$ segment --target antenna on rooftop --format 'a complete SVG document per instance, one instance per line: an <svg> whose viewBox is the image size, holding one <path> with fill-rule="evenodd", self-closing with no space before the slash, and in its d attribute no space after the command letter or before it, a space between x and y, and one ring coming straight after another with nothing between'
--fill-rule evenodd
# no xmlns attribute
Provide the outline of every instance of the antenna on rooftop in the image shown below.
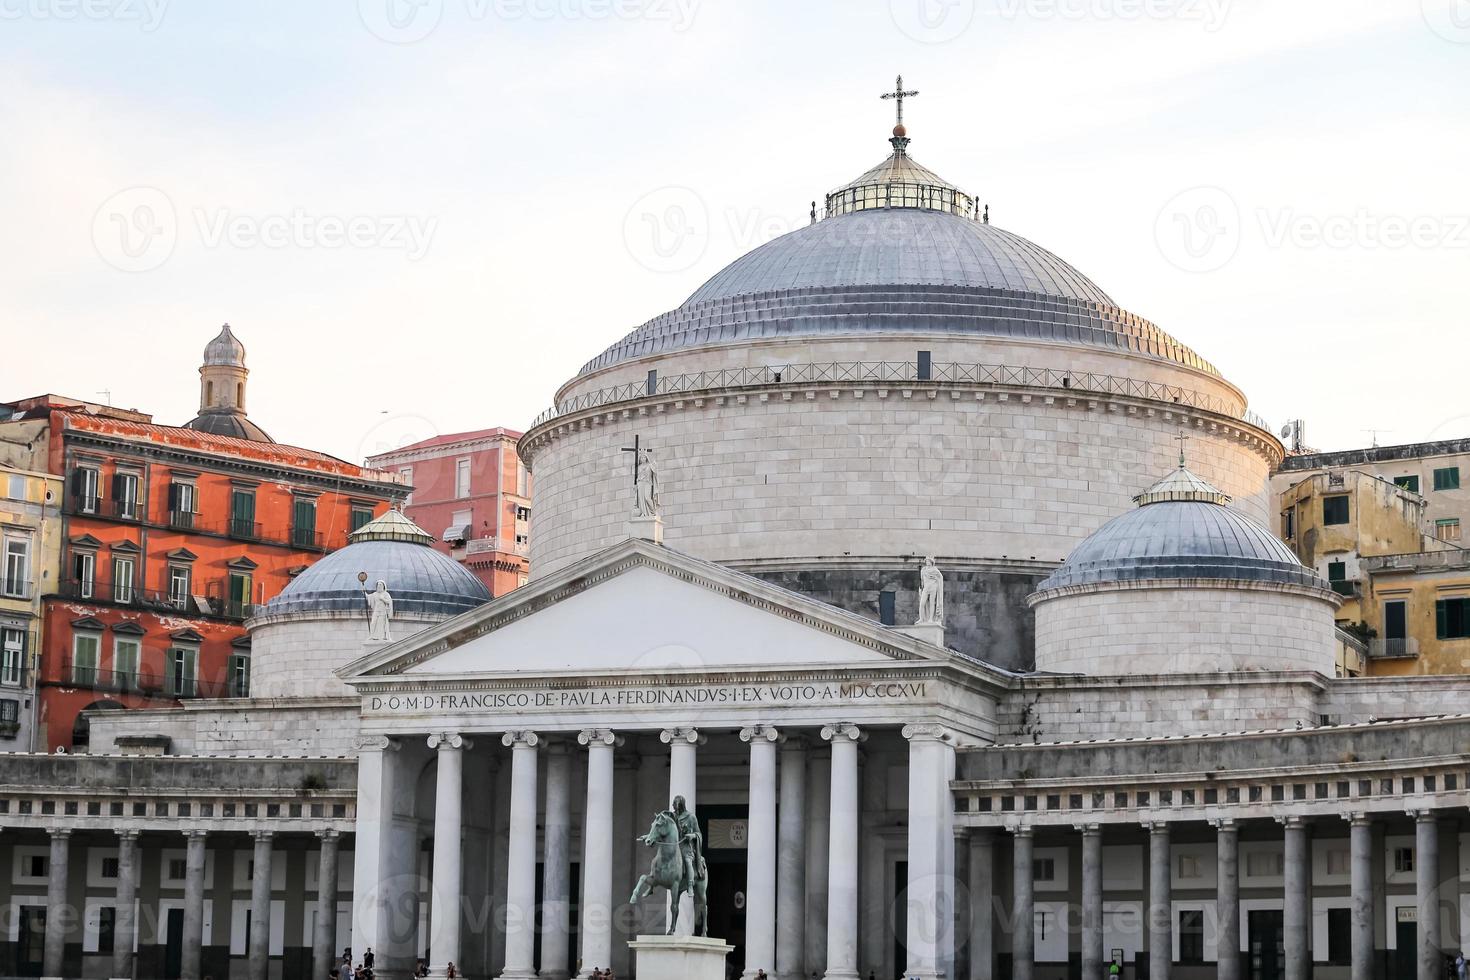
<svg viewBox="0 0 1470 980"><path fill-rule="evenodd" d="M1385 434L1390 434L1395 430L1367 429L1361 430L1370 435L1371 448L1379 448L1379 436Z"/></svg>
<svg viewBox="0 0 1470 980"><path fill-rule="evenodd" d="M1288 423L1280 432L1280 436L1287 445L1289 452L1300 453L1307 451L1305 440L1305 420L1297 419Z"/></svg>

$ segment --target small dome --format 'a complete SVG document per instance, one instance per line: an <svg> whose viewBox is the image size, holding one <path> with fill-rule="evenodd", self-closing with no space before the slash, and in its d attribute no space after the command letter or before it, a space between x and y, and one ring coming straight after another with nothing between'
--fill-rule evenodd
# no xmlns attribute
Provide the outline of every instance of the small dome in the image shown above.
<svg viewBox="0 0 1470 980"><path fill-rule="evenodd" d="M368 611L363 594L381 580L393 598L395 616L401 614L452 616L482 605L492 598L487 587L461 564L428 546L433 538L400 513L391 510L353 533L352 543L313 564L265 606L261 615L331 611Z"/></svg>
<svg viewBox="0 0 1470 980"><path fill-rule="evenodd" d="M211 434L273 444L273 439L259 426L242 413L231 411L218 410L204 412L187 422L184 427Z"/></svg>
<svg viewBox="0 0 1470 980"><path fill-rule="evenodd" d="M1231 498L1182 467L1137 498L1141 506L1107 523L1075 549L1062 567L1039 585L1037 596L1068 587L1144 581L1202 579L1268 582L1329 590L1329 585L1299 561L1295 554L1268 529L1225 505Z"/></svg>
<svg viewBox="0 0 1470 980"><path fill-rule="evenodd" d="M204 365L245 366L245 347L233 335L229 324L224 324L220 332L204 349Z"/></svg>

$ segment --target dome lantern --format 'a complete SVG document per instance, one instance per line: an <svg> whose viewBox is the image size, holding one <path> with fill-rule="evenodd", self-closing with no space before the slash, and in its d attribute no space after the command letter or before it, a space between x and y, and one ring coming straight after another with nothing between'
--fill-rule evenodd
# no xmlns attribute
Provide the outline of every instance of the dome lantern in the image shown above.
<svg viewBox="0 0 1470 980"><path fill-rule="evenodd" d="M246 366L245 346L233 335L230 325L225 323L215 338L206 345L200 369L200 397L199 414L184 426L209 433L262 442L273 442L269 435L246 417L246 385L249 372Z"/></svg>

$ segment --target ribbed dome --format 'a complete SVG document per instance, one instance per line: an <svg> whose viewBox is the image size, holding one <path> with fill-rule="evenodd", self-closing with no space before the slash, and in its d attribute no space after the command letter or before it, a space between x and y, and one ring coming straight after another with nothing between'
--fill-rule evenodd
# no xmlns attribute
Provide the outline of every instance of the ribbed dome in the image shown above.
<svg viewBox="0 0 1470 980"><path fill-rule="evenodd" d="M204 412L187 422L184 427L212 434L261 442L270 443L274 441L265 431L242 413L228 410Z"/></svg>
<svg viewBox="0 0 1470 980"><path fill-rule="evenodd" d="M492 597L485 585L462 565L425 544L402 540L371 539L356 541L313 564L265 606L261 615L344 610L368 612L363 592L382 579L393 599L395 614L456 615L490 601ZM359 573L366 573L366 582L359 581Z"/></svg>
<svg viewBox="0 0 1470 980"><path fill-rule="evenodd" d="M229 324L224 324L220 332L204 349L204 365L245 366L245 349L242 343L235 338Z"/></svg>

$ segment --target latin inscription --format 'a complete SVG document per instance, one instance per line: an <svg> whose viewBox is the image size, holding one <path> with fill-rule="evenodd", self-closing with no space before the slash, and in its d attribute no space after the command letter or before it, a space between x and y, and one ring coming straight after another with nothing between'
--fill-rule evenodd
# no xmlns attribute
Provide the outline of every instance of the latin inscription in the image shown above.
<svg viewBox="0 0 1470 980"><path fill-rule="evenodd" d="M444 712L617 708L791 706L873 702L924 702L927 697L927 682L866 681L822 684L643 687L461 693L449 692L426 694L372 695L365 698L365 710L380 713Z"/></svg>

